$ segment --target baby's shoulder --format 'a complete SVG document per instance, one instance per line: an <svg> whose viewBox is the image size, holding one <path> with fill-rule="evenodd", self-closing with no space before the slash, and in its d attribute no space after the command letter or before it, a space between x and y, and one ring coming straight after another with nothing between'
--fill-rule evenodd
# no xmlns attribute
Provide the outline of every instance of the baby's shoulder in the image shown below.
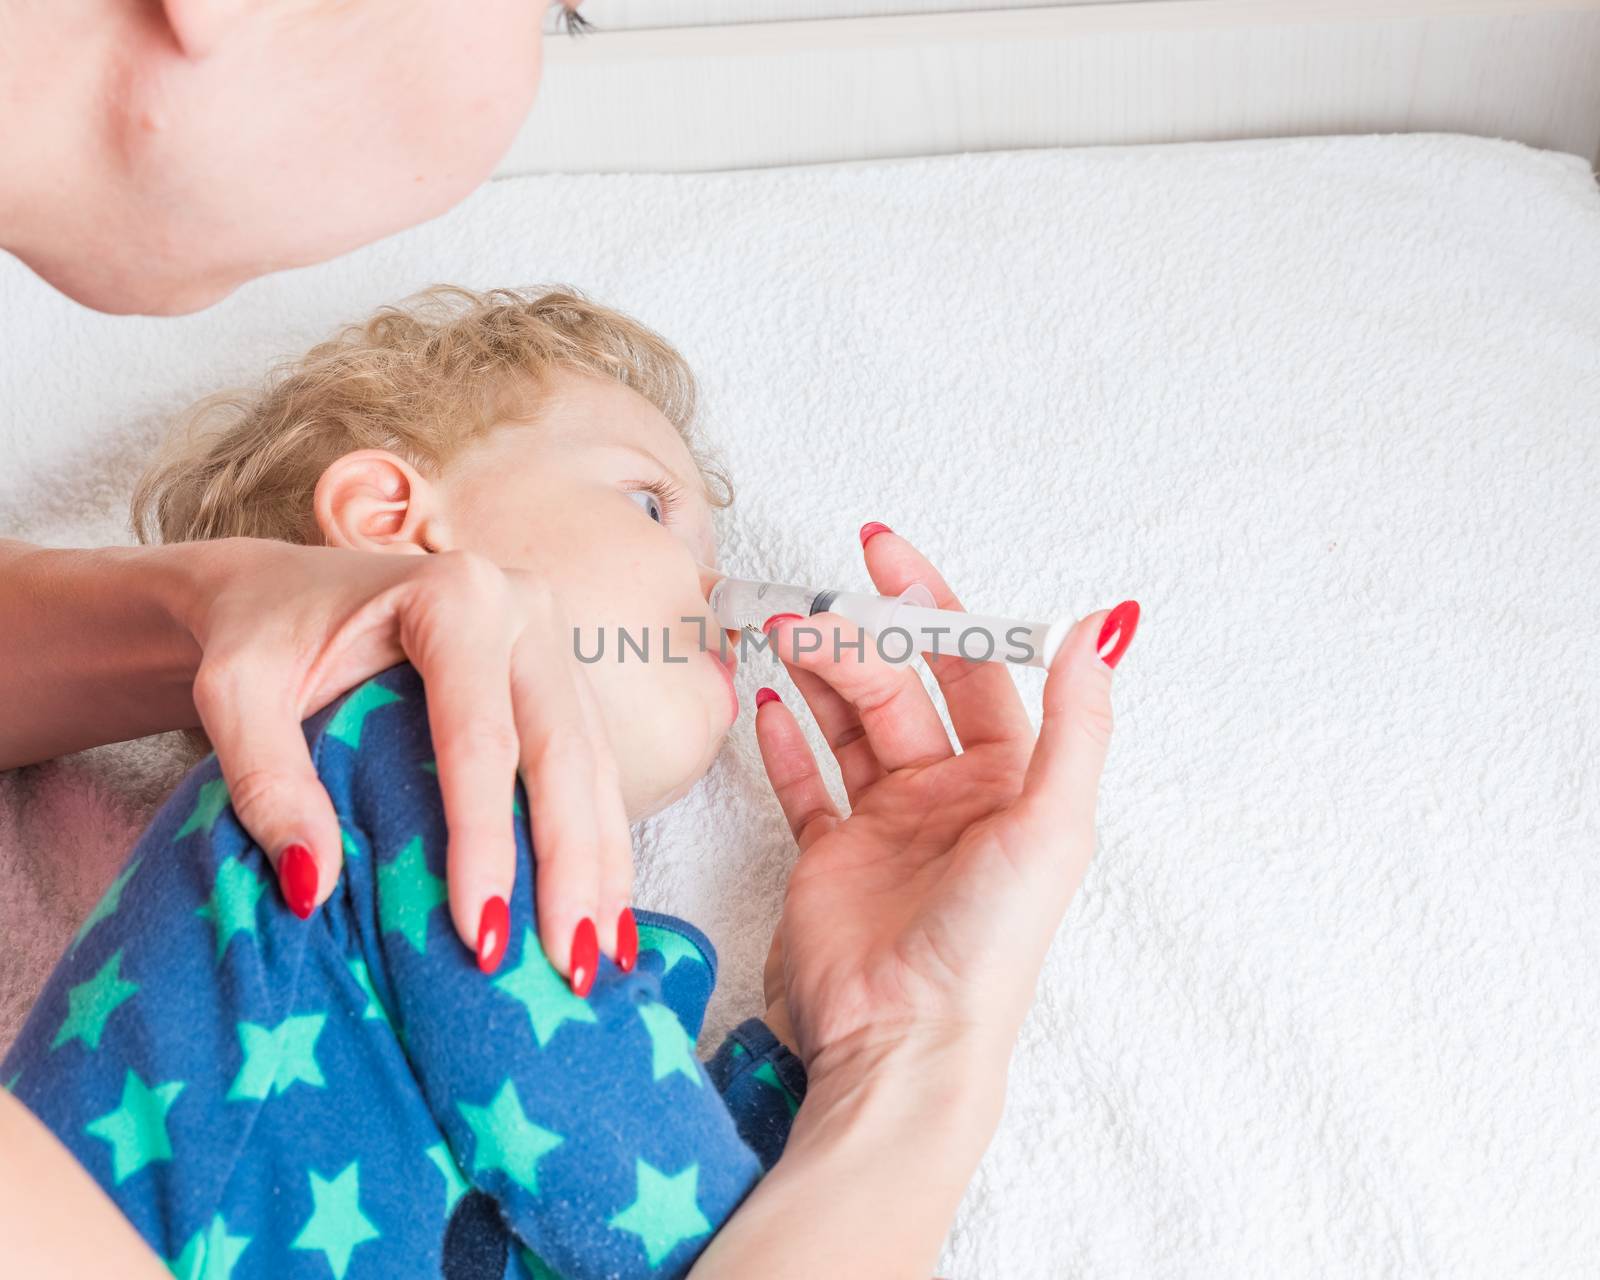
<svg viewBox="0 0 1600 1280"><path fill-rule="evenodd" d="M330 799L343 828L346 858L352 851L352 838L381 849L398 848L417 835L443 840L443 810L423 680L411 663L402 663L378 673L344 693L303 722L302 727L314 769ZM507 809L513 800L508 788Z"/></svg>
<svg viewBox="0 0 1600 1280"><path fill-rule="evenodd" d="M330 794L345 830L347 864L363 867L367 848L383 863L415 847L420 870L442 882L447 835L422 678L413 666L404 662L377 675L344 694L303 723L316 771ZM692 1038L699 1034L717 976L717 954L706 933L688 921L666 913L634 908L639 940L637 975L656 979L662 1001L672 1008ZM533 905L534 853L526 826L526 790L518 780L507 792L507 817L516 823L520 877L527 876L528 914L537 915ZM523 909L521 882L512 907Z"/></svg>
<svg viewBox="0 0 1600 1280"><path fill-rule="evenodd" d="M423 684L419 672L407 661L376 674L342 694L301 724L313 763L338 808L348 792L360 786L405 779L410 770L437 777Z"/></svg>
<svg viewBox="0 0 1600 1280"><path fill-rule="evenodd" d="M406 769L396 767L399 761L414 761L423 778L430 781L431 753L420 679L408 663L385 671L335 699L301 724L312 760L342 819L350 815L359 794L380 778L403 779ZM191 767L146 826L110 893L111 902L120 901L120 892L140 866L167 876L199 877L208 884L214 875L240 875L229 863L237 863L265 883L272 877L267 859L239 820L219 759L213 751ZM372 715L374 711L394 705L400 714ZM86 923L85 930L99 919L103 906ZM370 767L359 756L364 748Z"/></svg>

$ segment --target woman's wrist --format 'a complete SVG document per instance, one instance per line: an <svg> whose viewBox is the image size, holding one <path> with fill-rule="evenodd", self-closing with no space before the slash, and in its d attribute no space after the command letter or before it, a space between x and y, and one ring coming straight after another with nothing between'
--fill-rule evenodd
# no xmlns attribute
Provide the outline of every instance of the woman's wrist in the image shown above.
<svg viewBox="0 0 1600 1280"><path fill-rule="evenodd" d="M0 540L0 598L8 622L0 638L0 672L0 701L8 705L7 732L0 731L0 767L39 761L82 748L197 724L191 690L201 651L186 621L202 585L198 547L53 549Z"/></svg>
<svg viewBox="0 0 1600 1280"><path fill-rule="evenodd" d="M951 1031L931 1026L895 1034L863 1033L841 1039L815 1054L807 1065L808 1104L815 1098L818 1105L797 1115L791 1140L827 1142L858 1137L863 1130L926 1126L930 1112L949 1118L954 1137L985 1146L998 1122L1003 1102L1011 1045L973 1030Z"/></svg>
<svg viewBox="0 0 1600 1280"><path fill-rule="evenodd" d="M176 544L143 550L159 553L145 568L150 590L180 632L193 642L194 668L199 668L206 606L239 575L243 547L254 540L233 537L216 540Z"/></svg>
<svg viewBox="0 0 1600 1280"><path fill-rule="evenodd" d="M799 1057L798 1042L789 1017L786 998L780 996L769 1004L762 1019L779 1042L792 1053Z"/></svg>
<svg viewBox="0 0 1600 1280"><path fill-rule="evenodd" d="M925 1280L934 1273L938 1254L974 1170L994 1133L1002 1108L1010 1046L967 1036L940 1036L931 1030L894 1038L876 1036L833 1045L808 1064L808 1087L782 1156L712 1241L691 1273L699 1280L759 1274L776 1277L855 1274Z"/></svg>

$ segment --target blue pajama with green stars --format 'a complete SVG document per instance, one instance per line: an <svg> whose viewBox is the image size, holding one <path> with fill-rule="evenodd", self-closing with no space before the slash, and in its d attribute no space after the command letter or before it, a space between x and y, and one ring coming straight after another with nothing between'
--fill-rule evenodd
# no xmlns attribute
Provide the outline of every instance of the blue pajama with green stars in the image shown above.
<svg viewBox="0 0 1600 1280"><path fill-rule="evenodd" d="M446 833L420 676L402 663L344 695L304 724L314 763L341 820L346 865L330 900L305 922L280 903L268 859L236 820L215 756L199 763L157 815L61 960L0 1070L0 1081L66 1145L178 1277L201 1279L445 1276L449 1280L681 1276L781 1153L806 1085L803 1067L758 1018L745 1019L704 1063L693 1052L715 979L716 952L701 931L679 918L637 909L640 955L631 974L603 955L589 996L574 996L539 944L526 791L518 780L510 809L520 859L501 969L486 977L454 934L444 896Z"/></svg>

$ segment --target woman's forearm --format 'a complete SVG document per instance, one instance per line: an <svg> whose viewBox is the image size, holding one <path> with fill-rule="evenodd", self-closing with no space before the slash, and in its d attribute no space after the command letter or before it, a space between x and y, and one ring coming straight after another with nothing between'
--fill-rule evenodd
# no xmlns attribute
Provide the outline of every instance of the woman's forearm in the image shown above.
<svg viewBox="0 0 1600 1280"><path fill-rule="evenodd" d="M83 550L41 548L13 540L0 540L0 769L32 763L84 748L198 724L191 690L201 651L181 618L200 583L199 571L205 560L203 544Z"/></svg>
<svg viewBox="0 0 1600 1280"><path fill-rule="evenodd" d="M773 1278L858 1275L884 1280L929 1280L961 1198L1000 1118L1009 1054L998 1054L992 1044L907 1040L849 1051L810 1066L806 1093L783 1155L711 1241L691 1273L694 1280L719 1280L756 1275Z"/></svg>

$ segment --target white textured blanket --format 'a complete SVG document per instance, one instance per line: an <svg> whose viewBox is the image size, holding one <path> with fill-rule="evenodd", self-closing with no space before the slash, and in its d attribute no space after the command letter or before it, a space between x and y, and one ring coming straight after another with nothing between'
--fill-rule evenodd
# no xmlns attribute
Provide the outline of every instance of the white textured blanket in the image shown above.
<svg viewBox="0 0 1600 1280"><path fill-rule="evenodd" d="M972 607L1025 616L1084 613L1135 596L1145 619L1117 678L1117 731L1103 790L1098 857L1055 945L1013 1063L1006 1114L951 1233L939 1272L950 1277L1391 1275L1592 1276L1600 1253L1600 614L1600 444L1600 197L1583 163L1510 144L1424 136L1003 154L712 175L564 177L497 182L439 221L333 264L257 283L210 313L178 321L96 317L57 298L14 263L0 263L0 530L55 543L127 541L124 499L164 413L422 285L571 283L661 329L703 376L709 426L740 492L723 525L726 564L754 575L863 586L855 528L879 518L925 547ZM0 1043L180 765L157 739L0 776ZM705 1039L751 1012L793 848L759 768L747 713L711 776L689 799L640 830L638 903L696 919L720 947L721 978ZM740 671L746 708L758 683L791 687L762 657ZM1037 714L1040 672L1018 677Z"/></svg>

